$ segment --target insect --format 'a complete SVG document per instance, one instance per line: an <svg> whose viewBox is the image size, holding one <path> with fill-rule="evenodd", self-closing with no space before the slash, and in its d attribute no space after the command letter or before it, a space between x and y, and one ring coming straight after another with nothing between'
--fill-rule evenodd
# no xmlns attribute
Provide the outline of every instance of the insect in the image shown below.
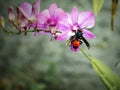
<svg viewBox="0 0 120 90"><path fill-rule="evenodd" d="M72 46L76 50L84 42L88 48L88 50L90 48L90 45L87 40L83 37L83 34L81 30L79 30L75 33L76 34L70 37L70 39L66 42L67 47L70 44L70 47L72 45ZM70 43L71 43L71 44Z"/></svg>

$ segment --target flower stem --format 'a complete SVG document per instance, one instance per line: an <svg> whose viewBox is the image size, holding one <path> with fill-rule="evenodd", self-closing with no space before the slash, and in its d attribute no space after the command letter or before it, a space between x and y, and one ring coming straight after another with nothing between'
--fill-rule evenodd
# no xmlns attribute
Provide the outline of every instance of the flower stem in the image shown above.
<svg viewBox="0 0 120 90"><path fill-rule="evenodd" d="M80 51L92 62L92 60L90 56L81 48L80 47Z"/></svg>
<svg viewBox="0 0 120 90"><path fill-rule="evenodd" d="M17 27L16 26L15 24L11 24L18 30L18 32L14 32L9 30L9 29L6 28L1 25L0 26L3 28L4 32L10 35L14 34L18 35L22 33L33 32L42 32L40 31L51 33L51 30L38 29L28 30L21 30ZM61 31L56 30L55 32L57 33L61 33Z"/></svg>

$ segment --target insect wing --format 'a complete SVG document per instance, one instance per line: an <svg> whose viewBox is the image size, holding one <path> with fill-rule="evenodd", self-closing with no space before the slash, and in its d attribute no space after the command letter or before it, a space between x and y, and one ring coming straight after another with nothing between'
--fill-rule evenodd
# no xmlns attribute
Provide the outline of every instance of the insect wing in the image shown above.
<svg viewBox="0 0 120 90"><path fill-rule="evenodd" d="M82 38L82 39L88 48L89 50L90 46L90 45L87 40L83 37Z"/></svg>

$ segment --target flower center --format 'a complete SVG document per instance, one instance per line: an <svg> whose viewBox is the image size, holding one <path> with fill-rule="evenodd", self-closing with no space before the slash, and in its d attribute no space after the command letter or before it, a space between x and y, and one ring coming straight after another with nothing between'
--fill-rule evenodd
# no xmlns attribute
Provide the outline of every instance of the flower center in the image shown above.
<svg viewBox="0 0 120 90"><path fill-rule="evenodd" d="M51 27L55 27L56 25L56 20L51 18L47 20L47 24Z"/></svg>
<svg viewBox="0 0 120 90"><path fill-rule="evenodd" d="M72 28L72 32L77 32L79 28L79 25L77 23L73 25Z"/></svg>

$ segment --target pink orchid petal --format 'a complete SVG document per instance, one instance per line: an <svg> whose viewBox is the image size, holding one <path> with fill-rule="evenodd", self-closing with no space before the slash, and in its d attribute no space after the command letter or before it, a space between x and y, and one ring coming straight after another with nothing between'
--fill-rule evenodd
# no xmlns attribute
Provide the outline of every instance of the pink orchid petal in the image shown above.
<svg viewBox="0 0 120 90"><path fill-rule="evenodd" d="M80 46L76 49L74 49L72 45L70 46L72 51L75 52L79 51L80 50Z"/></svg>
<svg viewBox="0 0 120 90"><path fill-rule="evenodd" d="M73 24L76 24L78 20L79 11L78 10L76 7L74 7L71 12L71 15Z"/></svg>
<svg viewBox="0 0 120 90"><path fill-rule="evenodd" d="M54 18L55 17L55 13L57 8L57 4L53 3L49 8L49 10L50 16Z"/></svg>
<svg viewBox="0 0 120 90"><path fill-rule="evenodd" d="M61 8L57 8L55 12L55 18L58 18L59 20L65 17L65 13Z"/></svg>
<svg viewBox="0 0 120 90"><path fill-rule="evenodd" d="M64 24L58 24L56 28L59 30L64 31L69 31L69 27L68 27Z"/></svg>
<svg viewBox="0 0 120 90"><path fill-rule="evenodd" d="M40 10L40 0L38 0L33 6L35 11L33 11L36 16L39 14Z"/></svg>
<svg viewBox="0 0 120 90"><path fill-rule="evenodd" d="M42 12L37 16L37 28L47 29L48 25L47 26L47 21L50 17L48 9L47 9Z"/></svg>
<svg viewBox="0 0 120 90"><path fill-rule="evenodd" d="M70 30L67 26L63 24L59 24L57 27L57 30L61 32L61 34L60 32L57 38L58 41L64 40L68 38L68 34Z"/></svg>
<svg viewBox="0 0 120 90"><path fill-rule="evenodd" d="M61 35L65 36L63 34L66 33L66 36L67 34L70 30L67 26L63 24L58 24L60 25L57 25L56 29L61 32L60 36L63 36ZM68 37L69 36L67 36L67 37Z"/></svg>
<svg viewBox="0 0 120 90"><path fill-rule="evenodd" d="M36 36L37 34L37 32L33 32L33 36Z"/></svg>
<svg viewBox="0 0 120 90"><path fill-rule="evenodd" d="M83 37L90 39L94 39L95 37L95 35L91 32L85 29L83 29Z"/></svg>
<svg viewBox="0 0 120 90"><path fill-rule="evenodd" d="M41 31L40 33L39 31L39 35L50 35L50 36L52 35L48 32Z"/></svg>
<svg viewBox="0 0 120 90"><path fill-rule="evenodd" d="M50 18L49 11L47 9L42 12L37 16L37 20L38 24L44 24L48 22L46 21Z"/></svg>
<svg viewBox="0 0 120 90"><path fill-rule="evenodd" d="M60 41L66 40L68 38L68 34L67 36L68 32L64 32L63 34L57 36L57 40Z"/></svg>
<svg viewBox="0 0 120 90"><path fill-rule="evenodd" d="M22 14L27 18L29 18L31 16L32 10L32 5L31 4L27 2L23 2L20 7L18 7Z"/></svg>
<svg viewBox="0 0 120 90"><path fill-rule="evenodd" d="M36 18L39 13L40 7L40 0L39 0L33 5L32 10L32 12L29 18L26 18L33 22L36 21Z"/></svg>
<svg viewBox="0 0 120 90"><path fill-rule="evenodd" d="M19 8L17 8L17 22L18 24L23 20L21 19L25 18L22 13L21 13Z"/></svg>
<svg viewBox="0 0 120 90"><path fill-rule="evenodd" d="M62 41L68 39L68 32L70 31L67 31L61 30L61 32L58 36L57 34L57 39L58 41Z"/></svg>
<svg viewBox="0 0 120 90"><path fill-rule="evenodd" d="M95 18L93 12L89 11L83 11L85 12L81 12L78 17L78 23L81 29L82 28L92 28L94 26L95 22Z"/></svg>
<svg viewBox="0 0 120 90"><path fill-rule="evenodd" d="M60 35L57 35L57 39L58 41L62 41L68 39L68 31L63 31L65 32L60 33Z"/></svg>
<svg viewBox="0 0 120 90"><path fill-rule="evenodd" d="M65 13L61 15L58 20L58 25L60 25L61 27L61 25L65 27L67 27L67 29L70 28L69 22L68 21L68 17L66 13Z"/></svg>
<svg viewBox="0 0 120 90"><path fill-rule="evenodd" d="M22 19L22 20L19 25L21 27L26 27L28 23L27 19Z"/></svg>
<svg viewBox="0 0 120 90"><path fill-rule="evenodd" d="M72 19L70 14L69 13L65 13L67 14L67 18L66 23L63 23L70 27L71 26L73 25Z"/></svg>
<svg viewBox="0 0 120 90"><path fill-rule="evenodd" d="M32 22L33 22L37 19L36 18L35 14L32 13L30 17L28 18L27 19Z"/></svg>
<svg viewBox="0 0 120 90"><path fill-rule="evenodd" d="M37 29L47 29L47 27L48 29L47 24L37 24Z"/></svg>
<svg viewBox="0 0 120 90"><path fill-rule="evenodd" d="M28 21L25 17L21 12L19 8L17 8L17 14L18 12L17 17L17 24L20 26L18 27L22 27L21 28L26 26L28 23Z"/></svg>

